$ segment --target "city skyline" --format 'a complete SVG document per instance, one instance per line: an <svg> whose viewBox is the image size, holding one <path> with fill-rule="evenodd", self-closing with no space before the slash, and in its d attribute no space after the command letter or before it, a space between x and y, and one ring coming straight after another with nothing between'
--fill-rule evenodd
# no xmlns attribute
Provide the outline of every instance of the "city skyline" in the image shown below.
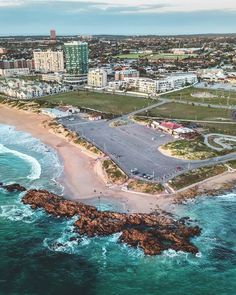
<svg viewBox="0 0 236 295"><path fill-rule="evenodd" d="M86 1L76 0L12 0L8 1L4 0L0 0L0 35L46 35L51 28L56 28L58 35L79 34L115 34L130 35L134 34L145 35L151 34L164 35L187 34L228 33L236 33L235 21L236 13L236 5L233 0L227 0L222 3L220 0L212 1L179 0L177 5L175 0L152 0L146 5L144 0L133 0L129 1L119 0L115 2L111 0L91 0Z"/></svg>

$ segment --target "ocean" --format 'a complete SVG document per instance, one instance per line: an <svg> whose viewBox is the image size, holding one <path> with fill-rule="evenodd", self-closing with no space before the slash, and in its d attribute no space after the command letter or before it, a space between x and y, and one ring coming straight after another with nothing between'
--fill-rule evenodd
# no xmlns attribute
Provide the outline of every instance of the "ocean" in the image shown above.
<svg viewBox="0 0 236 295"><path fill-rule="evenodd" d="M178 207L175 213L177 217L190 216L192 220L202 228L202 234L192 240L199 247L199 253L195 256L181 252L167 251L159 256L152 257L144 256L141 250L132 248L117 242L119 234L106 237L93 238L79 237L73 233L73 220L56 218L47 215L41 210L34 211L21 203L22 193L8 193L0 188L0 295L64 294L119 295L156 295L160 294L171 295L232 295L236 293L236 191L214 197L202 197ZM6 183L19 183L29 188L44 188L59 194L63 194L63 188L56 180L61 174L63 170L56 152L28 134L17 131L12 127L0 124L0 181ZM112 202L99 204L102 210L112 209Z"/></svg>

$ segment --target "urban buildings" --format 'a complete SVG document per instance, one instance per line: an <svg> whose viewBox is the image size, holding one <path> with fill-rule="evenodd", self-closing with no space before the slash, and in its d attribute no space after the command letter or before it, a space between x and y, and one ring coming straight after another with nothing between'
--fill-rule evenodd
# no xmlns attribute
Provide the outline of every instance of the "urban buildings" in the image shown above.
<svg viewBox="0 0 236 295"><path fill-rule="evenodd" d="M2 81L0 83L0 92L10 97L18 99L31 99L54 94L68 91L68 87L57 84L50 84L43 82L27 81L16 79L10 79L12 80Z"/></svg>
<svg viewBox="0 0 236 295"><path fill-rule="evenodd" d="M169 91L192 85L198 81L197 76L197 75L189 73L179 73L172 76L168 76L162 79L139 78L135 77L133 78L128 77L123 80L115 81L109 83L109 88L114 90L123 89L136 91L147 94L154 95L158 93Z"/></svg>
<svg viewBox="0 0 236 295"><path fill-rule="evenodd" d="M135 78L139 77L139 71L138 71L134 69L123 69L125 70L117 71L115 73L115 79L116 81L121 80L125 80L125 78Z"/></svg>
<svg viewBox="0 0 236 295"><path fill-rule="evenodd" d="M34 69L34 62L33 60L17 59L12 59L10 60L0 60L0 75L3 76L8 77L20 75L27 75L31 72L30 71Z"/></svg>
<svg viewBox="0 0 236 295"><path fill-rule="evenodd" d="M19 76L25 76L29 75L30 71L29 72L29 68L13 68L9 69L0 69L0 76L8 77Z"/></svg>
<svg viewBox="0 0 236 295"><path fill-rule="evenodd" d="M87 74L88 70L88 45L86 42L72 41L74 42L65 43L64 45L64 49L66 66L66 70L68 74L77 75Z"/></svg>
<svg viewBox="0 0 236 295"><path fill-rule="evenodd" d="M34 51L33 56L34 56L35 68L36 71L45 72L43 73L50 72L63 72L64 70L64 63L63 52L61 51L53 51L49 50L47 51Z"/></svg>
<svg viewBox="0 0 236 295"><path fill-rule="evenodd" d="M100 88L107 86L107 72L105 70L101 69L90 69L88 75L88 86Z"/></svg>

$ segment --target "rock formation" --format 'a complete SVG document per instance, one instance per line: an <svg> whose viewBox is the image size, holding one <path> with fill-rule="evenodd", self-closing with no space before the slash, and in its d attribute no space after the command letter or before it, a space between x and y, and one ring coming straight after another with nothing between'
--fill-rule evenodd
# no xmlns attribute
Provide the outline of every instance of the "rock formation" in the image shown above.
<svg viewBox="0 0 236 295"><path fill-rule="evenodd" d="M177 221L160 213L142 214L130 214L111 212L108 211L104 212L98 211L95 207L78 202L63 199L63 198L44 190L29 190L22 199L23 204L29 204L34 209L39 208L43 208L46 212L55 216L66 217L70 217L78 215L78 220L74 223L75 231L82 235L86 235L90 237L99 236L103 236L115 233L121 233L119 240L133 247L138 247L142 249L145 254L152 255L160 254L164 250L170 249L186 251L194 254L198 252L197 247L190 243L190 238L200 234L200 229L198 226L192 227L187 227L184 223L184 219Z"/></svg>
<svg viewBox="0 0 236 295"><path fill-rule="evenodd" d="M9 192L14 192L19 191L17 192L22 192L26 191L26 188L20 185L15 183L14 184L6 185L2 184L4 183L0 183L0 187L1 187Z"/></svg>

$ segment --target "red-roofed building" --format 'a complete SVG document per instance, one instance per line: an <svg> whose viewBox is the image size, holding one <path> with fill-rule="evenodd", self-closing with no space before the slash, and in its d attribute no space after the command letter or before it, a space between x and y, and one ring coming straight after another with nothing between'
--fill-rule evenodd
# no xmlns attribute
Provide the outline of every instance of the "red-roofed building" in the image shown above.
<svg viewBox="0 0 236 295"><path fill-rule="evenodd" d="M160 122L159 128L166 132L171 133L169 134L173 134L175 129L181 128L182 126L182 125L172 122L162 122L161 124Z"/></svg>

